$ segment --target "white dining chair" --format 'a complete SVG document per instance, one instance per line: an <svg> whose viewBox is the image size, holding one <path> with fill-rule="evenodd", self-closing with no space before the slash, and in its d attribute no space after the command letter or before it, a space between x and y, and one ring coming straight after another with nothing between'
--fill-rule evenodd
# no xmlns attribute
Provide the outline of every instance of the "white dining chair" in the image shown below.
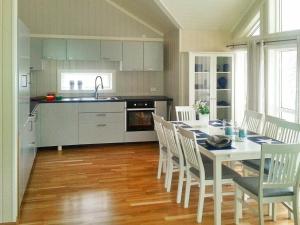
<svg viewBox="0 0 300 225"><path fill-rule="evenodd" d="M184 179L185 163L184 157L183 155L181 146L179 142L178 137L177 131L175 125L170 122L164 121L163 120L162 125L166 139L168 152L167 169L167 191L170 192L171 188L173 172L175 172L179 171L178 189L177 192L177 203L181 202L182 191Z"/></svg>
<svg viewBox="0 0 300 225"><path fill-rule="evenodd" d="M154 113L152 113L153 118L154 122L154 127L158 138L159 144L159 157L158 166L157 179L160 179L161 177L162 171L166 171L167 157L167 144L166 140L162 126L162 122L164 121L163 117L159 116ZM165 185L166 187L166 182Z"/></svg>
<svg viewBox="0 0 300 225"><path fill-rule="evenodd" d="M246 111L245 112L244 117L242 122L241 127L247 130L252 132L259 133L260 131L261 124L263 116L263 114L253 111L248 110Z"/></svg>
<svg viewBox="0 0 300 225"><path fill-rule="evenodd" d="M272 138L287 144L295 144L300 143L299 139L300 137L300 125L298 124L286 121L277 117L270 116L266 115L262 132L262 135ZM260 166L261 164L261 160L245 160L243 161L244 171L244 175L248 177L248 172L246 171L249 171L256 174L259 173ZM273 221L276 221L276 206L274 203L272 207L270 204L269 211L269 215L272 215ZM264 166L265 173L269 173L268 172L270 168L271 161L270 159L266 159Z"/></svg>
<svg viewBox="0 0 300 225"><path fill-rule="evenodd" d="M278 124L279 130L278 140L284 143L295 144L300 143L300 124L295 123L286 121L285 120L281 120Z"/></svg>
<svg viewBox="0 0 300 225"><path fill-rule="evenodd" d="M185 195L184 207L187 208L189 204L190 189L192 184L197 184L199 187L199 198L197 214L197 222L200 223L202 222L203 209L204 205L204 197L211 197L214 195L211 193L206 193L205 189L207 185L213 185L213 163L203 163L202 159L197 142L195 134L193 132L186 130L182 128L179 128L179 134L180 140L186 161L186 178L187 176ZM233 184L233 178L240 175L233 170L223 164L222 169L222 184ZM234 193L226 192L228 193L223 193L223 195L231 195ZM193 180L197 181L192 183L192 179Z"/></svg>
<svg viewBox="0 0 300 225"><path fill-rule="evenodd" d="M196 120L196 113L195 109L191 106L175 106L176 116L176 120L179 121L192 121Z"/></svg>
<svg viewBox="0 0 300 225"><path fill-rule="evenodd" d="M262 135L266 136L287 144L296 144L300 143L300 124L292 123L276 117L269 116L265 116L265 121L264 123ZM246 167L246 169L251 170L251 172L258 172L260 167L260 160L244 160L243 163ZM268 159L265 165L265 170L267 173L270 165L270 161Z"/></svg>
<svg viewBox="0 0 300 225"><path fill-rule="evenodd" d="M277 117L267 115L264 117L263 128L261 134L261 135L277 140L279 140L279 125L283 123L282 122L283 120ZM246 160L242 161L242 163L244 167L244 175L247 176L248 176L248 171L253 173L257 173L259 171L260 165L260 159L257 159L253 160ZM267 172L269 163L267 163L266 162L265 167L266 172Z"/></svg>
<svg viewBox="0 0 300 225"><path fill-rule="evenodd" d="M244 201L242 196L245 193L252 198L258 201L259 211L259 224L262 225L264 224L263 204L277 203L283 203L294 215L294 224L299 225L299 196L300 174L300 144L262 144L261 163L258 177L238 177L233 179L236 184L235 207L235 223L239 225L239 221L242 216L242 204ZM271 164L267 174L265 170L265 161L271 159ZM283 202L293 202L293 208Z"/></svg>

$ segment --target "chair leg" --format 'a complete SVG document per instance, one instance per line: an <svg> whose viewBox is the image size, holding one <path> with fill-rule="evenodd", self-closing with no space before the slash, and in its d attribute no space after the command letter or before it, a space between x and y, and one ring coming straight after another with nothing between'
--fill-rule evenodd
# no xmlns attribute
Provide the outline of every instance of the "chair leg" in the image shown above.
<svg viewBox="0 0 300 225"><path fill-rule="evenodd" d="M273 210L272 206L273 207L272 203L269 203L268 206L268 216L273 216L272 208Z"/></svg>
<svg viewBox="0 0 300 225"><path fill-rule="evenodd" d="M169 187L168 186L168 180L169 174L170 164L171 162L169 158L169 155L167 155L166 164L166 169L165 184L165 188Z"/></svg>
<svg viewBox="0 0 300 225"><path fill-rule="evenodd" d="M240 217L241 219L242 217L242 205L240 201L242 200L243 196L243 194L241 190L237 187L236 186L235 195L235 224L239 224Z"/></svg>
<svg viewBox="0 0 300 225"><path fill-rule="evenodd" d="M205 183L203 182L202 181L199 187L200 188L199 192L199 196L197 214L197 222L200 223L202 222L203 214L204 203L205 195Z"/></svg>
<svg viewBox="0 0 300 225"><path fill-rule="evenodd" d="M158 168L157 179L160 179L161 177L163 162L163 156L161 152L160 152L158 164Z"/></svg>
<svg viewBox="0 0 300 225"><path fill-rule="evenodd" d="M260 200L258 201L259 209L259 223L260 225L264 225L264 211L263 204L262 200Z"/></svg>
<svg viewBox="0 0 300 225"><path fill-rule="evenodd" d="M169 171L167 185L167 192L170 192L171 190L172 179L173 171L173 164L174 163L170 162L168 170Z"/></svg>
<svg viewBox="0 0 300 225"><path fill-rule="evenodd" d="M177 196L177 203L179 204L181 202L182 192L183 185L184 173L184 167L182 166L180 166L179 177L178 185Z"/></svg>
<svg viewBox="0 0 300 225"><path fill-rule="evenodd" d="M275 223L277 216L277 210L276 203L272 203L272 219Z"/></svg>
<svg viewBox="0 0 300 225"><path fill-rule="evenodd" d="M294 223L295 225L299 225L300 224L299 219L299 194L297 190L296 193L294 197L293 203L293 207Z"/></svg>
<svg viewBox="0 0 300 225"><path fill-rule="evenodd" d="M188 208L189 202L190 193L191 183L191 177L189 172L187 168L187 177L186 186L185 195L184 208Z"/></svg>
<svg viewBox="0 0 300 225"><path fill-rule="evenodd" d="M166 175L167 165L167 158L165 154L164 157L162 167L163 173L165 173Z"/></svg>
<svg viewBox="0 0 300 225"><path fill-rule="evenodd" d="M293 220L294 218L293 213L292 212L288 210L288 219L289 219ZM287 203L292 207L293 203L294 202L289 202L291 203Z"/></svg>

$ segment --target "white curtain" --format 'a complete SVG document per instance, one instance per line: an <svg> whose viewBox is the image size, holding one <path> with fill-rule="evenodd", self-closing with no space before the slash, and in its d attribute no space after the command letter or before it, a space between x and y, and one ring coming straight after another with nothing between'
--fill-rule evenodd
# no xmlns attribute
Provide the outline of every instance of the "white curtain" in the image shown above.
<svg viewBox="0 0 300 225"><path fill-rule="evenodd" d="M248 41L248 66L247 99L247 109L250 110L256 111L261 113L265 113L265 100L264 102L265 97L264 64L264 58L263 41L258 42L254 40Z"/></svg>

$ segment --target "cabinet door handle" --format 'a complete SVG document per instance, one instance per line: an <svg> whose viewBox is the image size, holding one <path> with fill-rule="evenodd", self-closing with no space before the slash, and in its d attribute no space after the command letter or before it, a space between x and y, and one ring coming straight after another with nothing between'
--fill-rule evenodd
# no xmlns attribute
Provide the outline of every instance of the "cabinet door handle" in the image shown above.
<svg viewBox="0 0 300 225"><path fill-rule="evenodd" d="M97 114L97 116L106 116L106 114Z"/></svg>
<svg viewBox="0 0 300 225"><path fill-rule="evenodd" d="M98 124L97 127L105 127L107 125L105 124Z"/></svg>

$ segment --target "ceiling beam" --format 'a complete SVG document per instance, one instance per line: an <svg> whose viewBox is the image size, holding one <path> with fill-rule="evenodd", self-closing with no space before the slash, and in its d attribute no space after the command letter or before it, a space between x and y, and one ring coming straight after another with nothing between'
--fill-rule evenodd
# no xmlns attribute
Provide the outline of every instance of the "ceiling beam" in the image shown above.
<svg viewBox="0 0 300 225"><path fill-rule="evenodd" d="M161 31L155 28L141 19L136 16L125 9L116 3L111 1L112 0L106 0L106 2L107 2L114 7L123 13L130 17L138 22L151 30L157 34L161 36L164 36L164 33Z"/></svg>
<svg viewBox="0 0 300 225"><path fill-rule="evenodd" d="M154 0L154 1L156 4L162 11L170 20L173 24L174 25L179 29L183 29L183 27L174 16L170 11L166 5L160 0Z"/></svg>

